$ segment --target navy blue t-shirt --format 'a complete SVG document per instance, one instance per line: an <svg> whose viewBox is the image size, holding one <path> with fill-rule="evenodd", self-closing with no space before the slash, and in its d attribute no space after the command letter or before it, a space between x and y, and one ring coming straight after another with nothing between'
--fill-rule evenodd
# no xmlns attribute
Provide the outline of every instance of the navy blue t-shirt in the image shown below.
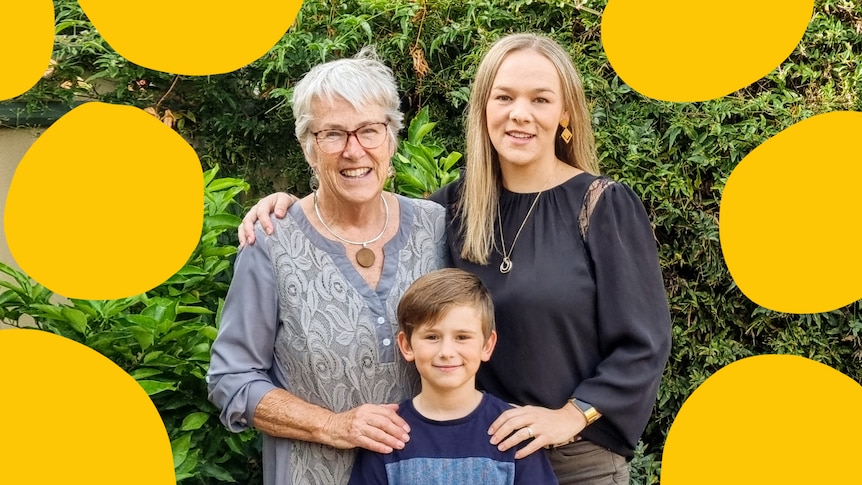
<svg viewBox="0 0 862 485"><path fill-rule="evenodd" d="M517 460L513 456L526 442L503 453L489 442L488 428L510 405L486 392L479 406L464 418L446 421L437 421L426 418L417 412L410 400L404 401L399 408L399 415L411 426L410 439L403 450L396 450L388 454L381 454L365 450L359 450L348 485L415 485L487 484L502 485L558 485L557 481L544 450L540 450L524 458Z"/></svg>

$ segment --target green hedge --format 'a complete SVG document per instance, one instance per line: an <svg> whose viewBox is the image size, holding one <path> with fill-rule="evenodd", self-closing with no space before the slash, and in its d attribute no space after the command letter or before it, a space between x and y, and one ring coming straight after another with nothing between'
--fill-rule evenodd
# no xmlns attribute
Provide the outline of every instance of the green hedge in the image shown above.
<svg viewBox="0 0 862 485"><path fill-rule="evenodd" d="M19 271L0 262L0 313L0 321L18 327L23 315L31 316L38 329L51 332L83 344L101 353L127 372L140 383L160 413L171 442L177 480L187 484L207 484L231 482L250 483L260 482L260 438L252 431L236 434L230 432L218 421L218 409L207 400L205 377L208 368L211 345L217 333L217 323L232 273L231 257L237 252L235 228L238 224L236 196L249 188L242 180L231 178L215 178L217 171L215 167L204 174L204 218L200 242L182 269L162 284L144 294L116 300L71 300L67 303L54 304L52 292Z"/></svg>
<svg viewBox="0 0 862 485"><path fill-rule="evenodd" d="M722 188L735 165L759 144L796 122L823 112L862 109L860 98L862 5L838 0L816 0L814 15L799 46L778 68L747 88L716 100L696 103L658 102L637 94L616 76L603 51L600 36L602 1L584 1L580 8L570 1L515 0L511 1L306 0L293 27L270 52L247 67L228 74L203 77L176 76L147 70L119 58L94 32L73 0L58 0L57 72L17 100L37 111L50 100L71 100L75 94L110 102L152 106L165 96L157 110L169 109L179 117L178 130L192 142L206 167L219 164L224 172L253 184L246 203L275 189L307 193L307 168L295 139L288 100L294 82L315 63L355 53L364 44L375 44L381 57L394 69L403 95L402 106L410 120L424 107L437 126L424 142L453 151L463 152L462 120L471 79L481 52L501 34L518 31L543 31L567 46L582 71L596 130L602 171L630 185L642 198L654 223L673 319L673 347L655 411L634 464L634 483L657 483L663 440L676 413L688 395L716 370L743 357L765 353L787 353L805 356L826 364L862 383L862 321L856 304L828 313L808 315L781 314L756 306L736 288L723 261L718 236L718 211ZM86 82L64 89L59 84L79 76ZM252 473L237 480L245 482L260 478ZM114 83L99 89L98 78ZM223 453L247 452L232 446Z"/></svg>

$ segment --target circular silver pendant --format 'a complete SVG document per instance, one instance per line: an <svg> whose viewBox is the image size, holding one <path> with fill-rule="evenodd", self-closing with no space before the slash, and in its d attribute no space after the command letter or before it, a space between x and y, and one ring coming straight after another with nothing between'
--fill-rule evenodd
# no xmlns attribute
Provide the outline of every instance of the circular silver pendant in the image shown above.
<svg viewBox="0 0 862 485"><path fill-rule="evenodd" d="M511 271L512 266L512 262L510 258L506 257L504 257L500 265L499 269L502 274L506 274Z"/></svg>

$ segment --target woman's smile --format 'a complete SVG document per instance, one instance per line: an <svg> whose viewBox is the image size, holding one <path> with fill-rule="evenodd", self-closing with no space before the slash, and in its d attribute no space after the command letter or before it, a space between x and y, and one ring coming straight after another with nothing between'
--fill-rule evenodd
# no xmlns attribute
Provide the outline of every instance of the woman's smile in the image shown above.
<svg viewBox="0 0 862 485"><path fill-rule="evenodd" d="M345 169L340 172L342 176L349 178L360 178L366 175L371 172L371 168L365 167L366 168Z"/></svg>

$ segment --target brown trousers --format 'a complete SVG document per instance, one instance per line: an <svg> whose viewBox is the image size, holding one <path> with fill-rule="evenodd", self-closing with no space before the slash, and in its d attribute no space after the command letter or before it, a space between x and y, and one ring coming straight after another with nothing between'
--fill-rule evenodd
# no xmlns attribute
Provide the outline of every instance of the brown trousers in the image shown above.
<svg viewBox="0 0 862 485"><path fill-rule="evenodd" d="M546 450L560 485L629 485L629 468L626 459L622 456L586 440L581 440L558 448Z"/></svg>

